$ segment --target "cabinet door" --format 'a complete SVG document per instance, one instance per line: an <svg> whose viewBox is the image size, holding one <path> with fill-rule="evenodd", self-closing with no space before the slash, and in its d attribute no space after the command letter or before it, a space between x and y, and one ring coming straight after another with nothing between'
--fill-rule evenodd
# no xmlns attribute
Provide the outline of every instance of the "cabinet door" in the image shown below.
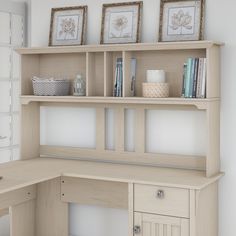
<svg viewBox="0 0 236 236"><path fill-rule="evenodd" d="M134 226L134 236L189 236L189 220L184 218L179 218L163 216L150 214L140 213L135 213Z"/></svg>

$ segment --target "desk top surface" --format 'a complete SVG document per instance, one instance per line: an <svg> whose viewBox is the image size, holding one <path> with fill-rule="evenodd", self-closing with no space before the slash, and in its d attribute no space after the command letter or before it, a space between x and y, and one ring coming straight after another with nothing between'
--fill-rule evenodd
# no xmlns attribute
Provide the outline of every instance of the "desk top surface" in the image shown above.
<svg viewBox="0 0 236 236"><path fill-rule="evenodd" d="M34 159L21 161L15 161L0 165L0 176L4 176L0 183L0 194L42 182L62 176L86 178L91 179L112 181L129 183L150 184L161 186L165 186L192 189L201 189L221 178L223 173L210 178L205 178L205 173L200 171L186 170L152 167L138 166L117 164L70 160L55 159L49 158L38 158Z"/></svg>

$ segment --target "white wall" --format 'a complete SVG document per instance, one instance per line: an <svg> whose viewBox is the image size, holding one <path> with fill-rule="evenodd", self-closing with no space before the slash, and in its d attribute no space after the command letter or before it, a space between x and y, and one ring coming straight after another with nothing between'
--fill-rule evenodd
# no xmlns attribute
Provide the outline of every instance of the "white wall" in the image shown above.
<svg viewBox="0 0 236 236"><path fill-rule="evenodd" d="M235 143L236 137L236 126L234 122L236 121L236 101L235 97L236 83L235 74L236 76L236 67L234 63L236 56L236 30L234 26L236 21L236 13L235 15L236 4L236 0L229 0L225 1L219 0L207 0L206 13L206 38L225 42L226 46L222 50L222 90L221 135L221 146L222 170L226 172L226 175L221 182L220 187L220 236L235 236L236 202L235 203L236 195L236 157L236 147ZM109 0L105 1L99 0L56 0L32 0L31 17L31 46L48 46L48 41L50 14L50 8L54 7L74 5L89 5L88 22L88 38L87 43L92 44L99 43L102 2L118 2L118 0ZM157 36L159 8L159 0L144 0L143 40L143 42L156 42Z"/></svg>

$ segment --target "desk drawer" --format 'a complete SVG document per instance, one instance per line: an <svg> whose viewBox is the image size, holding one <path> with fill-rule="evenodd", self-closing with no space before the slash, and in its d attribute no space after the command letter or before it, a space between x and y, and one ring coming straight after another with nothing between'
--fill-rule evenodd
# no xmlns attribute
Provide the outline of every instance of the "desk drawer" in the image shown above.
<svg viewBox="0 0 236 236"><path fill-rule="evenodd" d="M165 215L189 218L189 190L176 188L163 187L147 185L136 184L134 192L134 207L135 211Z"/></svg>

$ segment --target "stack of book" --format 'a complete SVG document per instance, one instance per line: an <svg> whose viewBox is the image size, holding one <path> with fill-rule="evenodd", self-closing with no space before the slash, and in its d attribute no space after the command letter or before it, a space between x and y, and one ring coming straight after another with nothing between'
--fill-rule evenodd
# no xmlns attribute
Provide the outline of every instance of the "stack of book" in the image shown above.
<svg viewBox="0 0 236 236"><path fill-rule="evenodd" d="M116 65L115 78L113 94L114 97L122 97L123 95L123 91L122 93L123 89L123 62L122 58L117 58Z"/></svg>
<svg viewBox="0 0 236 236"><path fill-rule="evenodd" d="M182 97L187 98L206 98L206 58L188 58L187 62L184 65L183 80L182 93Z"/></svg>

